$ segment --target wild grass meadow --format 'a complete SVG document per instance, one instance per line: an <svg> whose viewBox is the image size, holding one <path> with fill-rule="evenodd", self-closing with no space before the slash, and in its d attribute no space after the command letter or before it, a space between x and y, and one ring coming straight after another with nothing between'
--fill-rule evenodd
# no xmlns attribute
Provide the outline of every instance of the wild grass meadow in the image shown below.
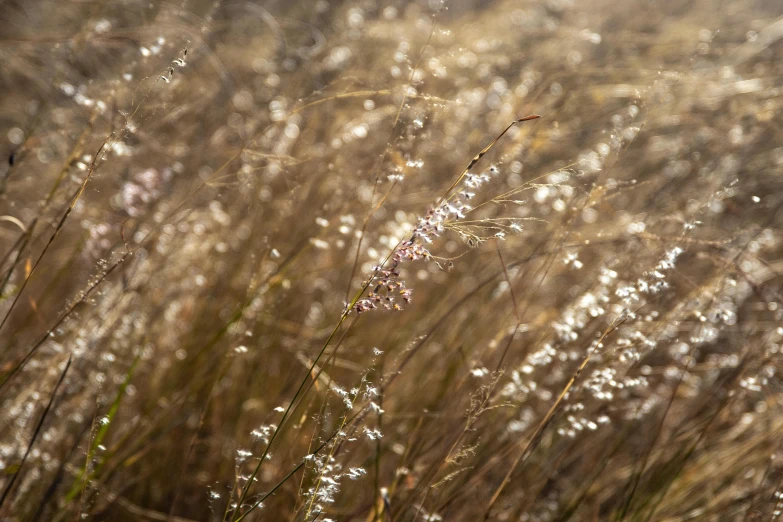
<svg viewBox="0 0 783 522"><path fill-rule="evenodd" d="M584 522L774 521L783 509L783 7L779 0L166 0L3 0L0 7L0 519L5 521Z"/></svg>

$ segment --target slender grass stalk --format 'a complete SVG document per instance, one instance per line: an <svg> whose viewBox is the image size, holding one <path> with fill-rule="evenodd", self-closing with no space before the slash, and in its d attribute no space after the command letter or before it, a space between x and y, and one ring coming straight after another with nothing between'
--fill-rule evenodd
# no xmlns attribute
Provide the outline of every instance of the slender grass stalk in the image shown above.
<svg viewBox="0 0 783 522"><path fill-rule="evenodd" d="M0 509L1 509L12 489L37 439L43 425L49 413L57 395L59 389L64 380L72 362L72 357L69 356L65 366L50 396L49 400L36 425L31 439L19 464L14 469L0 497Z"/></svg>

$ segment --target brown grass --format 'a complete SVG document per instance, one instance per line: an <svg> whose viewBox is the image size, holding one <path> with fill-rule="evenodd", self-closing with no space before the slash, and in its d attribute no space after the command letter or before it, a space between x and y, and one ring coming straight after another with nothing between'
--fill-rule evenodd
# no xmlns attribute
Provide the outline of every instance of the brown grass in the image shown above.
<svg viewBox="0 0 783 522"><path fill-rule="evenodd" d="M0 153L9 160L0 170L0 514L3 520L404 521L768 521L783 509L781 345L783 341L783 213L781 101L783 10L772 1L517 1L389 2L5 1L0 10Z"/></svg>

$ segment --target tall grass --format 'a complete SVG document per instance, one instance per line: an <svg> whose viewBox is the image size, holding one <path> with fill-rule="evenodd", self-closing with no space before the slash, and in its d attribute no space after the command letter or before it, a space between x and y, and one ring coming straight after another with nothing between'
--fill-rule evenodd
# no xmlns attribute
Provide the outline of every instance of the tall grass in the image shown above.
<svg viewBox="0 0 783 522"><path fill-rule="evenodd" d="M8 160L0 169L0 515L6 520L319 521L774 521L783 509L783 389L778 373L783 339L781 98L783 10L776 2L456 1L178 2L75 2L7 0L2 6L0 41L0 153Z"/></svg>

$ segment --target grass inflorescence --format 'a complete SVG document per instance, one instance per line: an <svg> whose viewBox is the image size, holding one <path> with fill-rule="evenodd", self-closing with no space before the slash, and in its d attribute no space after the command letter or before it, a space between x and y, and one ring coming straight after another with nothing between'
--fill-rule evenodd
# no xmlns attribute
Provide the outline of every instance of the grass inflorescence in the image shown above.
<svg viewBox="0 0 783 522"><path fill-rule="evenodd" d="M774 1L711 2L495 1L140 2L9 2L2 5L0 122L0 304L0 516L3 520L320 521L774 521L783 510L783 388L778 374L783 340L783 188L780 138L783 11Z"/></svg>

